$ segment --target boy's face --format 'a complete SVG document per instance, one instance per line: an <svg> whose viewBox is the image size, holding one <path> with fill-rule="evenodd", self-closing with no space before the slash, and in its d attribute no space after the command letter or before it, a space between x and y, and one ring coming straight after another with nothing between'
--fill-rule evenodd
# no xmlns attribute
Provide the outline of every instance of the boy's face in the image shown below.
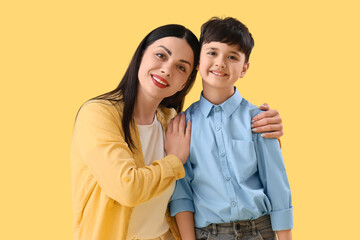
<svg viewBox="0 0 360 240"><path fill-rule="evenodd" d="M217 42L211 42L202 45L200 56L200 60L199 64L198 69L203 80L203 88L208 87L218 89L229 88L233 88L236 81L240 78L244 77L246 72L249 67L249 62L245 63L245 54L239 51L237 45L229 45L225 43Z"/></svg>

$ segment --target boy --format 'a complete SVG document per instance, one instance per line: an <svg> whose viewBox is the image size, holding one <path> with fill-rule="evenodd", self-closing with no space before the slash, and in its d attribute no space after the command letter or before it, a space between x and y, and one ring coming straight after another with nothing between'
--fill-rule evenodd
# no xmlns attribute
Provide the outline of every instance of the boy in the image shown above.
<svg viewBox="0 0 360 240"><path fill-rule="evenodd" d="M280 149L279 142L275 139L263 139L260 134L252 133L250 120L261 111L242 97L234 85L237 80L244 77L249 67L249 56L254 45L254 41L246 26L234 18L212 18L202 26L200 39L201 49L199 71L203 81L203 91L199 101L191 105L186 112L187 116L192 122L192 130L190 156L185 165L186 177L178 181L170 203L171 215L175 215L181 235L184 240L197 238L198 239L228 239L276 239L275 230L280 240L292 238L291 231L293 226L292 217L291 194Z"/></svg>

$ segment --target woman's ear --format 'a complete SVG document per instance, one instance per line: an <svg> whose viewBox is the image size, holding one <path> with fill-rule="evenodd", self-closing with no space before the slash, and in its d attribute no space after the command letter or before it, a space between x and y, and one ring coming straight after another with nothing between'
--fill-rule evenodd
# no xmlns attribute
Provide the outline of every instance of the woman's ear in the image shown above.
<svg viewBox="0 0 360 240"><path fill-rule="evenodd" d="M188 82L187 80L182 86L180 90L178 92L182 91L187 84Z"/></svg>
<svg viewBox="0 0 360 240"><path fill-rule="evenodd" d="M182 91L186 85L186 83L182 86L181 90L178 91Z"/></svg>

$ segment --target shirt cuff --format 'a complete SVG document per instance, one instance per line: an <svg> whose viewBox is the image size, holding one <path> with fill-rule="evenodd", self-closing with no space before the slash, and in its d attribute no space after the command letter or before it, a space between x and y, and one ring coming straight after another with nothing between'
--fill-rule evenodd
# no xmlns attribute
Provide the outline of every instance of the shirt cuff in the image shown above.
<svg viewBox="0 0 360 240"><path fill-rule="evenodd" d="M169 163L171 168L173 171L173 177L174 175L176 180L186 177L185 176L185 171L184 167L182 163L177 156L173 155L167 155L165 158L167 159Z"/></svg>
<svg viewBox="0 0 360 240"><path fill-rule="evenodd" d="M194 206L192 201L188 199L178 199L170 202L170 208L171 216L174 216L180 212L188 211L195 212Z"/></svg>
<svg viewBox="0 0 360 240"><path fill-rule="evenodd" d="M274 231L288 230L293 228L293 208L291 207L292 208L276 211L270 212L270 215L273 232Z"/></svg>

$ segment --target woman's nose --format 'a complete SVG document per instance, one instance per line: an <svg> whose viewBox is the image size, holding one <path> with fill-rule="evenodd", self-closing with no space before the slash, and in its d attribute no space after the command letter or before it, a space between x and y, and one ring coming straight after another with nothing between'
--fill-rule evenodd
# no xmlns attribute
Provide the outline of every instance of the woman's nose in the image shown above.
<svg viewBox="0 0 360 240"><path fill-rule="evenodd" d="M171 75L171 65L167 63L166 63L162 65L161 70L160 68L161 73L165 74L165 75L170 77Z"/></svg>

